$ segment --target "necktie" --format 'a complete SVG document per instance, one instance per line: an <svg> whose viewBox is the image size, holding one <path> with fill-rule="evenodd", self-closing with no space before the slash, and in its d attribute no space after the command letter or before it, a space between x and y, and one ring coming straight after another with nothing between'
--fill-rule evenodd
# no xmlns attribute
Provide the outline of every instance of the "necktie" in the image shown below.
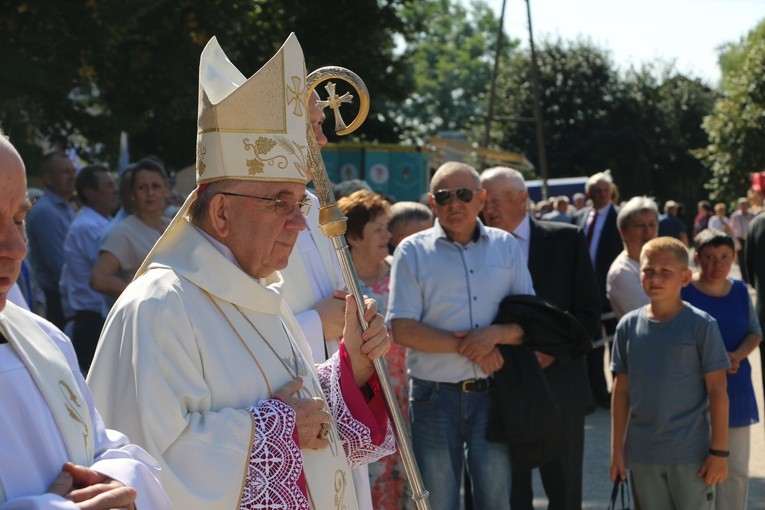
<svg viewBox="0 0 765 510"><path fill-rule="evenodd" d="M591 216L591 221L588 228L586 235L586 239L588 247L590 246L592 240L596 225L598 216L598 211L593 208Z"/></svg>

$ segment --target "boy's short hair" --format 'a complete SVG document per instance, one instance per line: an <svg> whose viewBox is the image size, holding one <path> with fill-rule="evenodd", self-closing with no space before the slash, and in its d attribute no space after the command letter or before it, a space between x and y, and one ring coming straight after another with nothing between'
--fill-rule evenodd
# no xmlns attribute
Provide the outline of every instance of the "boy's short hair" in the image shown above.
<svg viewBox="0 0 765 510"><path fill-rule="evenodd" d="M684 269L688 269L688 251L686 247L682 242L675 238L667 236L655 238L646 243L641 250L640 257L641 263L644 257L650 257L659 252L671 252L684 267Z"/></svg>
<svg viewBox="0 0 765 510"><path fill-rule="evenodd" d="M694 243L696 248L696 253L700 254L703 250L705 248L709 246L713 247L726 246L730 247L735 253L735 243L732 237L723 231L715 229L705 229L698 234L694 239Z"/></svg>

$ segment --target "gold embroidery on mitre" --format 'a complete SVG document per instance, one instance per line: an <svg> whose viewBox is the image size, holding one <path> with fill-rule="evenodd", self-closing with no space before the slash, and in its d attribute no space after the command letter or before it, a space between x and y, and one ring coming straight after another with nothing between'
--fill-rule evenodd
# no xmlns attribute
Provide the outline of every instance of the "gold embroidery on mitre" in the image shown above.
<svg viewBox="0 0 765 510"><path fill-rule="evenodd" d="M285 137L280 136L270 137L261 136L257 138L253 145L248 137L242 140L245 152L252 151L255 157L252 159L246 159L249 175L257 175L263 173L266 165L283 170L288 168L291 163L301 176L305 177L305 147ZM270 156L267 155L273 151L276 146L279 150L277 154Z"/></svg>
<svg viewBox="0 0 765 510"><path fill-rule="evenodd" d="M335 474L335 494L334 499L335 509L339 510L344 508L345 491L348 485L345 472L341 470L337 470Z"/></svg>
<svg viewBox="0 0 765 510"><path fill-rule="evenodd" d="M198 142L197 147L197 175L200 176L203 174L206 168L206 164L204 162L204 156L206 155L207 151L206 147L200 142Z"/></svg>
<svg viewBox="0 0 765 510"><path fill-rule="evenodd" d="M306 96L302 79L298 76L292 76L291 79L294 87L287 86L287 94L288 98L287 101L288 105L295 103L293 111L293 114L302 118L305 107L304 100L305 102Z"/></svg>
<svg viewBox="0 0 765 510"><path fill-rule="evenodd" d="M89 427L78 410L83 406L78 400L77 395L72 390L70 386L63 380L59 380L58 384L65 401L65 406L71 418L82 425L83 429L83 439L86 452L88 449Z"/></svg>
<svg viewBox="0 0 765 510"><path fill-rule="evenodd" d="M228 59L214 37L203 50L200 60L199 104L197 132L199 142L205 149L198 148L197 161L197 182L212 182L223 179L268 180L291 182L304 182L308 174L308 155L305 125L309 126L306 95L305 64L302 51L296 37L292 33L276 54L247 80Z"/></svg>

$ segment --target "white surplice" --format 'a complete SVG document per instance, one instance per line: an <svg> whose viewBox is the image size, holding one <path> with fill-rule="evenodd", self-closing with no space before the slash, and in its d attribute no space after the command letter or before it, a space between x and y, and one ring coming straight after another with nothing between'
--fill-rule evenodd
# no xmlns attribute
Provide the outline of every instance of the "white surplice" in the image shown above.
<svg viewBox="0 0 765 510"><path fill-rule="evenodd" d="M211 509L256 508L314 509L357 508L349 467L371 462L394 451L392 431L385 420L380 430L371 430L355 418L370 424L384 406L378 394L369 403L349 410L344 400L347 391L359 391L350 378L339 379L341 357L337 354L316 370L303 334L280 295L282 280L278 272L263 280L252 279L185 220L180 227L166 232L165 248L154 254L150 268L127 288L110 312L88 380L106 423L117 425L158 459L163 469L163 482L175 508ZM329 449L300 451L294 439L294 412L280 401L271 399L273 392L293 378L297 367L309 396L326 398L333 418ZM301 491L300 479L304 474L307 490Z"/></svg>
<svg viewBox="0 0 765 510"><path fill-rule="evenodd" d="M107 430L93 405L92 397L81 375L71 343L55 326L8 301L0 314L0 327L10 343L0 345L0 436L0 509L76 509L77 505L59 496L44 493L58 475L64 463L70 461L84 465L137 489L137 508L168 509L170 504L160 485L159 465L142 449L133 444L122 434L114 430ZM30 350L35 350L44 357L42 365L31 368L27 365L36 359L30 356ZM74 429L68 429L67 421L74 423ZM60 408L54 399L65 403ZM51 369L47 362L57 363Z"/></svg>

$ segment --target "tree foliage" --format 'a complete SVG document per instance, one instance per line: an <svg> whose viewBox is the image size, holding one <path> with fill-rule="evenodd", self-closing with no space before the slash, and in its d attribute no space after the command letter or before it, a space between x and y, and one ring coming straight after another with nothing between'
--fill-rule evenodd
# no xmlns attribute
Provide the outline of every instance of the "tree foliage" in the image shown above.
<svg viewBox="0 0 765 510"><path fill-rule="evenodd" d="M704 128L708 134L709 144L703 149L695 153L712 172L712 177L706 185L712 199L730 201L739 196L750 186L750 173L765 170L765 78L765 31L761 30L752 32L742 48L744 58L740 66L733 66L724 77L725 86L724 95L716 101L713 112L704 121Z"/></svg>
<svg viewBox="0 0 765 510"><path fill-rule="evenodd" d="M654 196L660 201L670 198L688 203L697 200L706 176L705 168L688 152L706 144L706 136L701 127L702 119L711 109L715 97L714 92L697 79L690 79L678 74L669 66L659 64L619 74L608 52L585 40L566 42L558 40L542 42L538 51L541 96L549 177L584 176L609 168L624 198L643 193ZM503 108L501 129L496 129L494 141L498 146L525 153L532 162L538 161L533 112L529 54L516 51L503 70L500 88Z"/></svg>
<svg viewBox="0 0 765 510"><path fill-rule="evenodd" d="M386 111L374 108L384 99L401 100L406 89L406 74L394 52L394 35L404 29L396 12L412 0L349 0L306 2L294 0L155 0L151 2L127 2L114 0L71 1L3 1L0 5L0 60L9 71L0 83L0 127L13 138L32 170L40 156L39 140L63 144L81 139L94 154L85 154L88 159L115 160L119 131L128 131L133 156L155 153L173 167L182 167L193 161L198 89L198 61L201 50L211 36L216 35L230 58L248 76L272 55L289 33L295 31L302 45L309 70L326 65L344 65L362 76L376 99L365 132L368 137L391 140L396 138Z"/></svg>
<svg viewBox="0 0 765 510"><path fill-rule="evenodd" d="M618 96L618 78L610 55L586 41L568 42L558 41L543 41L537 50L541 103L549 171L549 177L586 175L605 168L608 164L608 147L603 143L609 135L608 119L615 108L615 101ZM534 117L530 58L527 51L514 53L503 67L497 86L498 95L496 116L499 122L494 127L494 142L500 147L525 153L532 162L538 162Z"/></svg>
<svg viewBox="0 0 765 510"><path fill-rule="evenodd" d="M400 12L403 23L413 28L406 36L406 57L414 86L401 104L391 105L404 140L420 142L428 135L440 131L461 130L469 132L482 124L486 110L487 92L494 58L498 20L485 1L479 0L466 7L462 3L452 0L422 0L410 4ZM503 43L503 51L506 56L513 46L506 38Z"/></svg>

